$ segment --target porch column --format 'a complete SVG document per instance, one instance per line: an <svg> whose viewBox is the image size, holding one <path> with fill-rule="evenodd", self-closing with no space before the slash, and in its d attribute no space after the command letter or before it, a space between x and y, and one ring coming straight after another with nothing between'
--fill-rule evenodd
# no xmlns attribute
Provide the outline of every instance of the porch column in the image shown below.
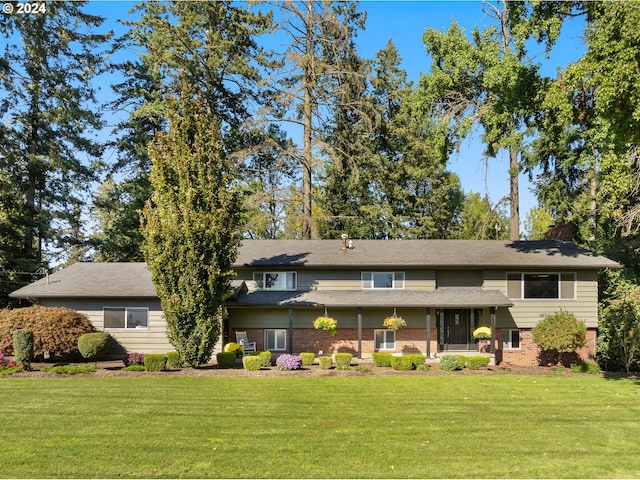
<svg viewBox="0 0 640 480"><path fill-rule="evenodd" d="M430 342L431 320L431 310L428 306L426 309L426 341L427 343L426 348L426 352L427 360L431 359L430 352Z"/></svg>
<svg viewBox="0 0 640 480"><path fill-rule="evenodd" d="M288 325L289 333L289 339L288 352L289 354L293 354L293 311L292 307L289 307L288 317L289 321L289 327Z"/></svg>
<svg viewBox="0 0 640 480"><path fill-rule="evenodd" d="M488 351L492 354L495 354L496 328L496 311L497 307L491 307L490 310L491 333L491 338L490 351Z"/></svg>
<svg viewBox="0 0 640 480"><path fill-rule="evenodd" d="M362 308L358 307L357 321L358 335L358 359L362 359Z"/></svg>

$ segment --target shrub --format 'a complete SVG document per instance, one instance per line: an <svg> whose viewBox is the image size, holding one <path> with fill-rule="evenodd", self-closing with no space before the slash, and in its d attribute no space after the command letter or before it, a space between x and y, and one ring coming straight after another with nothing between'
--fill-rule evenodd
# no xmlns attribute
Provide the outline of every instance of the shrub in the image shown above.
<svg viewBox="0 0 640 480"><path fill-rule="evenodd" d="M578 373L599 374L601 370L599 366L596 362L588 361L584 361L586 362L581 362L576 364L572 364L570 368L572 372Z"/></svg>
<svg viewBox="0 0 640 480"><path fill-rule="evenodd" d="M65 374L69 375L94 373L96 371L96 367L93 365L76 365L62 364L58 364L53 366L40 369L41 372L45 372L59 374Z"/></svg>
<svg viewBox="0 0 640 480"><path fill-rule="evenodd" d="M374 352L372 355L374 366L379 367L391 367L391 357L392 357L391 353L381 352Z"/></svg>
<svg viewBox="0 0 640 480"><path fill-rule="evenodd" d="M16 364L14 360L8 358L0 351L0 375L9 375L17 372L22 371L22 367Z"/></svg>
<svg viewBox="0 0 640 480"><path fill-rule="evenodd" d="M134 364L136 365L131 365L123 367L122 370L125 371L146 371L146 367L144 365Z"/></svg>
<svg viewBox="0 0 640 480"><path fill-rule="evenodd" d="M466 358L465 366L472 370L478 370L482 368L486 368L490 362L490 358L485 356L470 356Z"/></svg>
<svg viewBox="0 0 640 480"><path fill-rule="evenodd" d="M260 358L261 366L266 368L271 367L271 352L269 351L261 351L257 352L252 352L248 355Z"/></svg>
<svg viewBox="0 0 640 480"><path fill-rule="evenodd" d="M578 349L586 346L586 326L584 322L576 317L573 313L561 309L558 311L550 314L544 315L542 321L537 324L532 330L533 341L546 351L558 351L558 363L562 365L562 354L574 352Z"/></svg>
<svg viewBox="0 0 640 480"><path fill-rule="evenodd" d="M233 352L236 356L236 358L241 358L244 354L244 349L240 344L233 342L229 342L224 346L223 351L224 352Z"/></svg>
<svg viewBox="0 0 640 480"><path fill-rule="evenodd" d="M96 331L87 316L71 309L35 306L8 310L0 310L0 352L10 353L13 346L13 332L19 328L31 330L34 336L34 348L33 352L34 358L44 358L49 357L64 358L78 356L78 340L81 335Z"/></svg>
<svg viewBox="0 0 640 480"><path fill-rule="evenodd" d="M301 357L303 366L308 366L313 365L315 358L315 354L310 352L303 352L298 355Z"/></svg>
<svg viewBox="0 0 640 480"><path fill-rule="evenodd" d="M412 370L414 366L411 360L408 356L391 356L391 367L395 370L401 371L405 371Z"/></svg>
<svg viewBox="0 0 640 480"><path fill-rule="evenodd" d="M276 366L281 370L297 370L301 368L302 362L301 357L295 355L287 354L281 354L276 360Z"/></svg>
<svg viewBox="0 0 640 480"><path fill-rule="evenodd" d="M335 354L335 358L336 366L337 369L348 369L350 366L351 361L353 357L354 356L350 353L344 352L340 352Z"/></svg>
<svg viewBox="0 0 640 480"><path fill-rule="evenodd" d="M460 362L458 356L454 355L445 355L441 357L439 364L439 369L445 371L453 371L462 369L463 365Z"/></svg>
<svg viewBox="0 0 640 480"><path fill-rule="evenodd" d="M219 352L216 354L217 364L222 368L232 368L235 366L236 358L236 352Z"/></svg>
<svg viewBox="0 0 640 480"><path fill-rule="evenodd" d="M110 334L103 332L96 332L92 333L88 333L80 336L78 340L78 349L83 357L89 360L97 361L98 358L104 355L108 352L110 345Z"/></svg>
<svg viewBox="0 0 640 480"><path fill-rule="evenodd" d="M262 367L262 359L258 356L247 356L243 357L242 361L244 369L248 371L259 371Z"/></svg>
<svg viewBox="0 0 640 480"><path fill-rule="evenodd" d="M123 361L125 367L135 365L144 365L144 354L134 352L130 352L127 356Z"/></svg>
<svg viewBox="0 0 640 480"><path fill-rule="evenodd" d="M428 371L432 368L429 365L425 364L420 364L422 365L418 365L416 368L417 371Z"/></svg>
<svg viewBox="0 0 640 480"><path fill-rule="evenodd" d="M363 373L370 373L372 372L371 368L370 368L366 366L359 366L354 369L358 372Z"/></svg>
<svg viewBox="0 0 640 480"><path fill-rule="evenodd" d="M34 339L32 330L18 329L13 332L13 343L15 362L25 370L31 370L31 362L33 358L33 351Z"/></svg>
<svg viewBox="0 0 640 480"><path fill-rule="evenodd" d="M180 356L178 352L173 351L167 353L167 366L168 368L177 369L182 367Z"/></svg>
<svg viewBox="0 0 640 480"><path fill-rule="evenodd" d="M320 356L319 359L319 364L321 369L327 370L331 368L333 363L332 358L329 356Z"/></svg>
<svg viewBox="0 0 640 480"><path fill-rule="evenodd" d="M163 354L144 354L144 365L147 371L154 372L162 371L166 370L167 359L167 355Z"/></svg>
<svg viewBox="0 0 640 480"><path fill-rule="evenodd" d="M413 365L413 368L417 368L420 365L424 364L426 360L426 356L421 354L407 354L406 357L410 358Z"/></svg>

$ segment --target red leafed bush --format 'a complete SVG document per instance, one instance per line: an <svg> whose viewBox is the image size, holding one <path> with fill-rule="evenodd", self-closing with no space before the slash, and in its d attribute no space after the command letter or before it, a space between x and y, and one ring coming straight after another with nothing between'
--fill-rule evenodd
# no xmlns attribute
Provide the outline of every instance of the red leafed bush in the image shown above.
<svg viewBox="0 0 640 480"><path fill-rule="evenodd" d="M46 355L57 359L73 357L79 355L78 346L78 339L81 335L96 331L87 316L72 309L36 306L24 308L0 310L0 351L11 355L13 348L13 331L19 328L32 330L34 338L34 358L42 358Z"/></svg>

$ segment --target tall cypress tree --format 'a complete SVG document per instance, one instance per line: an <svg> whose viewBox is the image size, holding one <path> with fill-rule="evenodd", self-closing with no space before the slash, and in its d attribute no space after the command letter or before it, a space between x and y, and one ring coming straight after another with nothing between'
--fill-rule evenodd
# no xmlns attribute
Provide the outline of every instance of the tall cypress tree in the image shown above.
<svg viewBox="0 0 640 480"><path fill-rule="evenodd" d="M154 193L143 211L144 252L162 307L168 328L168 338L186 364L196 367L208 361L221 333L221 322L225 314L224 302L229 292L232 265L235 260L240 239L239 226L242 215L236 164L224 154L219 121L193 87L185 80L184 89L179 99L171 99L168 104L169 128L167 132L159 134L157 140L149 147L153 164L150 178Z"/></svg>

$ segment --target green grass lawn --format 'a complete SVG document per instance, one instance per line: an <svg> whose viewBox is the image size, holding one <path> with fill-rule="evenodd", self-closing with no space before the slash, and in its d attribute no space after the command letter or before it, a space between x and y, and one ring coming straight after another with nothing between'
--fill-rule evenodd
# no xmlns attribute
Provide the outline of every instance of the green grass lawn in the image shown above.
<svg viewBox="0 0 640 480"><path fill-rule="evenodd" d="M314 478L419 478L458 477L525 478L640 477L640 386L632 380L608 380L593 376L462 376L372 376L228 378L204 377L132 377L0 378L0 477L128 478L133 477Z"/></svg>

